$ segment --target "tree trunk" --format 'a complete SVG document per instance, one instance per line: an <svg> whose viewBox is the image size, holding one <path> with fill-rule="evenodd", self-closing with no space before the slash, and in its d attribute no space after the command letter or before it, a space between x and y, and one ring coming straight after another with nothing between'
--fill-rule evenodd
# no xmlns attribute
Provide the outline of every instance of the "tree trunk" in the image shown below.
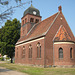
<svg viewBox="0 0 75 75"><path fill-rule="evenodd" d="M13 58L11 58L11 63L13 63Z"/></svg>

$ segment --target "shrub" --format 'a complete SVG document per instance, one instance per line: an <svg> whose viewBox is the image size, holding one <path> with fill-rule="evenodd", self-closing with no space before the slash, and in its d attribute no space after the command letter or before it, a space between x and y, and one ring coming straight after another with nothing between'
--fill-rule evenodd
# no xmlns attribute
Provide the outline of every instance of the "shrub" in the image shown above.
<svg viewBox="0 0 75 75"><path fill-rule="evenodd" d="M4 58L2 56L0 59L2 61L4 61Z"/></svg>

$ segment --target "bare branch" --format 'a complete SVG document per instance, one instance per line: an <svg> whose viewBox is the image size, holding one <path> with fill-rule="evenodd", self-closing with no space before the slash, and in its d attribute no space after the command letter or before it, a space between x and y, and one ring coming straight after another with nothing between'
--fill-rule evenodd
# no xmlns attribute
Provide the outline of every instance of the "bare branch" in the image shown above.
<svg viewBox="0 0 75 75"><path fill-rule="evenodd" d="M31 1L27 1L29 2L21 3L18 5L12 7L12 6L7 9L0 14L0 23L3 22L8 19L11 19L11 16L9 15L12 15L15 8L22 7L23 7L23 5L31 3ZM6 3L6 5L10 2L7 1L1 2L1 0L0 0L0 4L5 5ZM21 2L21 0L15 0L16 2L19 1Z"/></svg>
<svg viewBox="0 0 75 75"><path fill-rule="evenodd" d="M2 2L1 0L0 0L0 4L3 5L8 5L10 3L7 1Z"/></svg>

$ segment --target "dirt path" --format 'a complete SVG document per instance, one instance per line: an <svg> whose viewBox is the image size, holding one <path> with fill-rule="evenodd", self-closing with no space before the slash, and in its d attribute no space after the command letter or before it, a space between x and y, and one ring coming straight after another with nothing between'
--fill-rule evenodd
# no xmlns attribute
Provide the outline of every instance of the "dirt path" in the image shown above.
<svg viewBox="0 0 75 75"><path fill-rule="evenodd" d="M23 73L15 71L10 70L3 67L0 67L0 75L29 75L24 73Z"/></svg>

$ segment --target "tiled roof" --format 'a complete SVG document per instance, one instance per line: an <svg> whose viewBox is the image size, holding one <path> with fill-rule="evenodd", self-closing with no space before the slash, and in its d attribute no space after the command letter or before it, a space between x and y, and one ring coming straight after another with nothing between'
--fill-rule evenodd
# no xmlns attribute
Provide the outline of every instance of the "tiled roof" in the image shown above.
<svg viewBox="0 0 75 75"><path fill-rule="evenodd" d="M19 39L18 42L29 39L43 35L48 29L54 20L55 18L58 14L57 12L56 14L55 14L44 20L39 23L34 25L27 35L28 36L24 36Z"/></svg>

